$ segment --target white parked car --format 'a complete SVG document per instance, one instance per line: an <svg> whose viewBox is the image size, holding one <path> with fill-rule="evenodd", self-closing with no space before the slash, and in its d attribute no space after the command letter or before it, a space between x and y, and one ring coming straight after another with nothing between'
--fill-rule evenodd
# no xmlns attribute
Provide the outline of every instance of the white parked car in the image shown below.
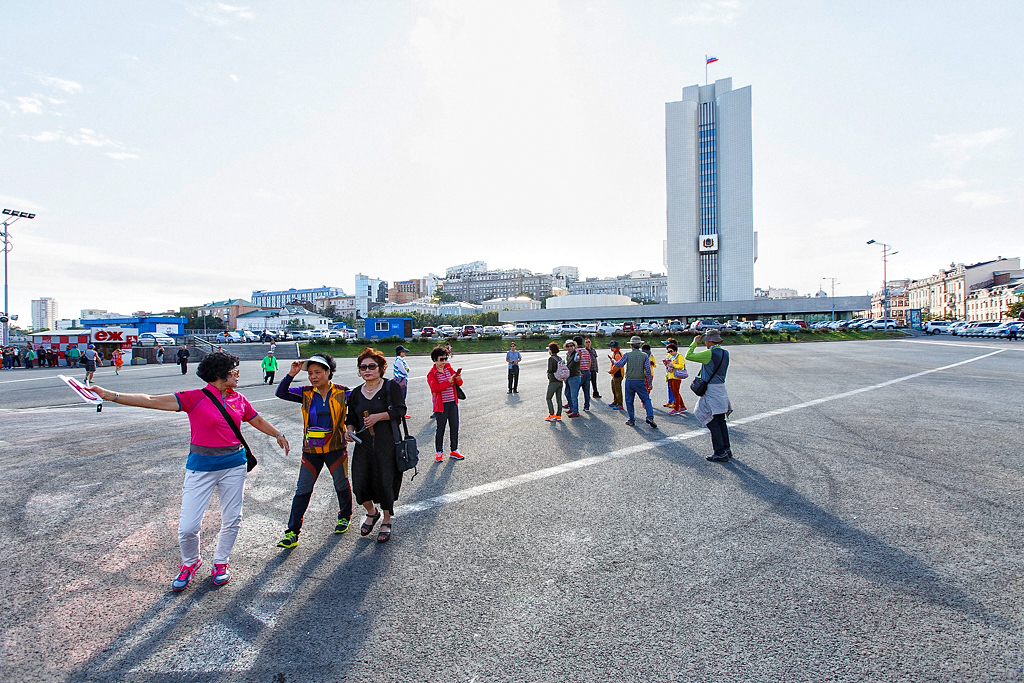
<svg viewBox="0 0 1024 683"><path fill-rule="evenodd" d="M502 330L495 326L484 326L480 333L485 334L501 334Z"/></svg>
<svg viewBox="0 0 1024 683"><path fill-rule="evenodd" d="M513 328L513 333L522 335L523 334L529 334L531 330L529 325L525 323L516 323Z"/></svg>
<svg viewBox="0 0 1024 683"><path fill-rule="evenodd" d="M171 346L175 345L173 338L166 334L162 333L153 333L147 332L139 334L139 342L140 346Z"/></svg>
<svg viewBox="0 0 1024 683"><path fill-rule="evenodd" d="M891 329L895 330L897 326L897 321L893 319L874 319L862 325L859 329L868 330L886 330Z"/></svg>
<svg viewBox="0 0 1024 683"><path fill-rule="evenodd" d="M328 335L327 336L327 331L323 330L314 330L309 333L309 339L326 339Z"/></svg>
<svg viewBox="0 0 1024 683"><path fill-rule="evenodd" d="M596 334L597 330L597 326L594 324L587 324L582 327L581 330L583 334L591 335Z"/></svg>
<svg viewBox="0 0 1024 683"><path fill-rule="evenodd" d="M925 333L931 335L950 332L950 327L954 324L954 321L936 320L925 322L923 330Z"/></svg>
<svg viewBox="0 0 1024 683"><path fill-rule="evenodd" d="M597 331L606 335L611 335L615 332L621 330L621 325L617 325L613 323L602 322L597 325Z"/></svg>

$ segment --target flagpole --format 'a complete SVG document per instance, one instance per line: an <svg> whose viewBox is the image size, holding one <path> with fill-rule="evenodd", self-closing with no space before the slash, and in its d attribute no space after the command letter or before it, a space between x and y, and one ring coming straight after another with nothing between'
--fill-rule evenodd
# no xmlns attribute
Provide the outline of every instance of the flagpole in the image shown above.
<svg viewBox="0 0 1024 683"><path fill-rule="evenodd" d="M705 58L705 77L706 75L705 82L706 87L708 84L708 57L706 53Z"/></svg>

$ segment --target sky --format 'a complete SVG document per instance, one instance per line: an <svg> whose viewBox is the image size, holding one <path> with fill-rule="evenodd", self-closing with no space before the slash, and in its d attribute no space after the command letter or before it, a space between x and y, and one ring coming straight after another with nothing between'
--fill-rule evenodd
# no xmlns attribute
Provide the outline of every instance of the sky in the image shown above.
<svg viewBox="0 0 1024 683"><path fill-rule="evenodd" d="M446 0L308 3L133 2L71 3L38 1L5 6L0 66L0 205L37 214L10 227L10 309L28 323L31 298L54 297L61 317L77 317L80 308L160 311L249 295L253 290L330 285L352 292L356 272L391 281L418 277L469 261L546 273L558 265L578 265L582 277L612 276L640 269L661 272L665 221L664 105L688 85L704 83L704 55L718 56L708 75L753 88L754 227L760 237L754 284L814 292L836 277L836 295L865 294L882 286L881 249L869 239L893 245L888 277L925 277L952 263L1022 256L1021 208L1024 197L1024 81L1018 74L1024 59L1024 5L1012 2L613 1L594 2Z"/></svg>

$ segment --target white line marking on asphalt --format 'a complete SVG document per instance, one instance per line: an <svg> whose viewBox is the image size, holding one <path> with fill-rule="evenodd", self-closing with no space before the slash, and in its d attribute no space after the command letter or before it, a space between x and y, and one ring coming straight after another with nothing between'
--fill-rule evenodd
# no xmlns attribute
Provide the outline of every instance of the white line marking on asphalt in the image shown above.
<svg viewBox="0 0 1024 683"><path fill-rule="evenodd" d="M904 343L929 344L934 345L942 345L963 348L970 348L987 349L991 350L995 349L1004 350L1024 350L1024 347L1020 348L1002 347L994 347L985 345L962 343L937 341L915 340L896 340L897 342Z"/></svg>
<svg viewBox="0 0 1024 683"><path fill-rule="evenodd" d="M500 480L397 507L394 514L419 512L435 508L448 503L459 502L480 496L571 471L585 468L673 443L690 439L706 434L707 430L703 428L671 436L660 440L638 444L597 456L590 457ZM869 386L765 412L731 421L732 425L742 425L878 389L934 373L950 369L990 357L1007 349L998 349L990 353L955 363L915 373Z"/></svg>

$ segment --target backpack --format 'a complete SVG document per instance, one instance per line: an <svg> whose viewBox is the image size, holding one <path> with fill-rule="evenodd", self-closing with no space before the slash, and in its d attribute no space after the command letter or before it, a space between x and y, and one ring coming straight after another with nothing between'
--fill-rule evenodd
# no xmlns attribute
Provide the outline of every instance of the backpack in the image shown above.
<svg viewBox="0 0 1024 683"><path fill-rule="evenodd" d="M556 356L557 362L557 368L554 374L555 381L564 381L568 379L570 375L569 369L564 361L560 358Z"/></svg>

